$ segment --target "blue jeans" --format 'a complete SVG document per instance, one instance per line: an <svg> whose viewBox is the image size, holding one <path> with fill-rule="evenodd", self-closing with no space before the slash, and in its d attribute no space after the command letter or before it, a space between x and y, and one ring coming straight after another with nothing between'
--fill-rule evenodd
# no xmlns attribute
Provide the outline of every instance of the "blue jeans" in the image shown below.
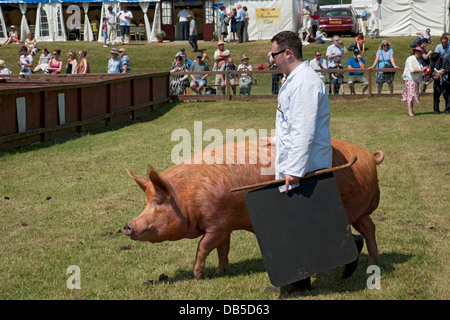
<svg viewBox="0 0 450 320"><path fill-rule="evenodd" d="M189 37L188 30L189 32L188 23L187 21L182 21L184 22L179 22L180 40L188 40L188 35Z"/></svg>

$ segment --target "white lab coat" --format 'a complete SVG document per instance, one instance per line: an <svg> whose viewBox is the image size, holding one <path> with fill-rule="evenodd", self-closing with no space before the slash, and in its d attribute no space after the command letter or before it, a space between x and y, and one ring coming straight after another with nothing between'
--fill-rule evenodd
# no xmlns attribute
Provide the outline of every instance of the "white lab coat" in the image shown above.
<svg viewBox="0 0 450 320"><path fill-rule="evenodd" d="M309 172L332 167L332 153L330 129L330 112L328 95L325 86L308 62L304 61L292 71L278 93L278 108L276 118L276 135L273 139L277 149L275 165L276 179L284 178L284 174L301 177Z"/></svg>

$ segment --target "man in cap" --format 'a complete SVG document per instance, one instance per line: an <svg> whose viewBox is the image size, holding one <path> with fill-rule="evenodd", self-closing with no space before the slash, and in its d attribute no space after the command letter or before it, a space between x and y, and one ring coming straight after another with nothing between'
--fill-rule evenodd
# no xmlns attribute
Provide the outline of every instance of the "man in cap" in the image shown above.
<svg viewBox="0 0 450 320"><path fill-rule="evenodd" d="M192 48L193 48L193 52L198 52L197 39L197 28L196 23L191 14L190 13L187 17L189 22L189 42Z"/></svg>
<svg viewBox="0 0 450 320"><path fill-rule="evenodd" d="M180 48L180 50L181 51L177 52L176 56L181 56L183 60L183 63L186 63L188 60L187 53L186 55L185 48Z"/></svg>
<svg viewBox="0 0 450 320"><path fill-rule="evenodd" d="M121 62L119 58L118 57L119 52L118 51L116 48L112 48L110 52L112 56L109 60L108 63L107 73L120 73L120 64Z"/></svg>
<svg viewBox="0 0 450 320"><path fill-rule="evenodd" d="M223 41L219 41L218 44L218 49L215 51L214 56L214 60L215 62L213 67L213 71L218 70L220 70L223 65L227 63L227 61L230 56L230 51L226 49L225 48L225 42ZM215 78L215 84L219 87L217 88L221 88L221 75L217 74ZM221 90L217 90L217 94L219 95Z"/></svg>
<svg viewBox="0 0 450 320"><path fill-rule="evenodd" d="M351 94L355 94L354 82L355 83L362 83L363 87L362 92L363 95L367 89L369 85L368 79L365 77L363 72L349 72L348 84L351 92ZM353 53L353 57L351 57L348 61L348 68L351 69L364 69L365 67L365 59L360 55L360 51L358 49L354 49Z"/></svg>
<svg viewBox="0 0 450 320"><path fill-rule="evenodd" d="M208 75L206 74L191 74L191 76L192 80L190 84L190 88L199 95L203 94L202 93L203 88L206 84L206 79ZM191 72L194 72L209 71L209 68L207 64L203 61L202 60L203 55L201 53L197 53L196 58L196 60L191 64L190 69Z"/></svg>
<svg viewBox="0 0 450 320"><path fill-rule="evenodd" d="M120 69L121 73L130 73L131 71L130 64L130 60L124 48L120 48L118 51L120 58L121 62L120 65Z"/></svg>

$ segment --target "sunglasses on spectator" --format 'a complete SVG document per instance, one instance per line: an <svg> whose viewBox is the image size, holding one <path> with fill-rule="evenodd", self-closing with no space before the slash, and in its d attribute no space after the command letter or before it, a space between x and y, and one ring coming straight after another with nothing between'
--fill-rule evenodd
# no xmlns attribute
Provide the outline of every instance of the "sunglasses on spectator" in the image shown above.
<svg viewBox="0 0 450 320"><path fill-rule="evenodd" d="M318 54L314 56L319 57L322 56L320 55L322 54Z"/></svg>

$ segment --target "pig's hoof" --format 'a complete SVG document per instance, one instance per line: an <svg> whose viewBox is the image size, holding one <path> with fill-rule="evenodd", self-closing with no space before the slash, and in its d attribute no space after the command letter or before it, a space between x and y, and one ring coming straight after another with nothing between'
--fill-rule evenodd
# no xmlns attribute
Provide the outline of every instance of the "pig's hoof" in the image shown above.
<svg viewBox="0 0 450 320"><path fill-rule="evenodd" d="M222 274L228 273L228 268L217 268L214 274L214 276L218 277L224 275Z"/></svg>

